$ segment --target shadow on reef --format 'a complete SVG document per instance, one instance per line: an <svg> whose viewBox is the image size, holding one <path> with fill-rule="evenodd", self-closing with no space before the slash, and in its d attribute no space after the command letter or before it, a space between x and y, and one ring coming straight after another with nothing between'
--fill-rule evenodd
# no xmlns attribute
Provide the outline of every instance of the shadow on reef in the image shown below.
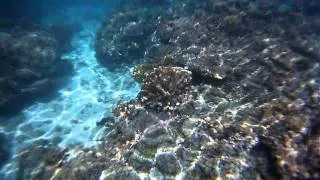
<svg viewBox="0 0 320 180"><path fill-rule="evenodd" d="M10 155L9 149L11 148L7 148L11 146L9 146L9 142L8 138L6 134L2 132L0 132L0 145L1 143L0 152L0 167L2 167L2 166L9 158L9 153Z"/></svg>
<svg viewBox="0 0 320 180"><path fill-rule="evenodd" d="M113 13L108 17L98 33L95 45L97 57L102 64L117 66L124 64L138 64L133 72L133 76L141 85L141 90L137 98L117 106L113 110L113 114L103 118L99 124L106 129L97 149L78 150L79 154L68 159L69 152L51 164L35 163L32 169L25 170L24 175L31 177L50 177L54 180L63 177L74 179L146 179L150 178L165 179L320 179L320 142L319 124L320 102L320 33L316 15L306 13L293 3L304 3L300 7L311 6L317 9L317 1L290 1L293 5L284 4L280 1L220 0L199 2L193 0L179 1L172 0L170 6L149 6L151 4L129 3L115 9ZM23 162L34 160L32 154L26 155L31 158Z"/></svg>

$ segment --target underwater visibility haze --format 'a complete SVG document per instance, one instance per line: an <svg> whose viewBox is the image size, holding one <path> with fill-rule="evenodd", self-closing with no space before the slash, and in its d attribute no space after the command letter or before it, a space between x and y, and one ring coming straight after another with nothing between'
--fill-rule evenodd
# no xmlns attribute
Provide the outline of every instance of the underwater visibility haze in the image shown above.
<svg viewBox="0 0 320 180"><path fill-rule="evenodd" d="M245 179L320 179L320 1L316 0L116 0L24 1L0 1L0 180L121 180L176 179L187 180L214 179L218 180Z"/></svg>

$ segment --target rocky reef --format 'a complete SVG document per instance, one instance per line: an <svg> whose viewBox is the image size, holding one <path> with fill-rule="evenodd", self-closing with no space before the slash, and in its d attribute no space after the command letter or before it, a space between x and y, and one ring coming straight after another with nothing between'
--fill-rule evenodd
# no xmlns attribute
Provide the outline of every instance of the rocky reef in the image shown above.
<svg viewBox="0 0 320 180"><path fill-rule="evenodd" d="M42 97L46 97L61 84L63 79L72 72L73 66L66 61L61 60L60 55L59 43L54 36L47 32L42 30L36 30L22 29L18 27L14 27L0 32L0 56L1 60L0 69L0 114L15 112L21 109L24 105Z"/></svg>
<svg viewBox="0 0 320 180"><path fill-rule="evenodd" d="M53 147L47 146L36 146L24 151L19 154L18 159L18 166L19 170L18 175L14 178L21 179L32 179L37 180L48 179L61 180L65 179L72 180L79 180L98 179L103 169L107 167L106 161L103 157L101 153L96 152L88 150L84 150L78 149L70 152L66 149L61 149ZM69 162L70 156L76 156L77 158Z"/></svg>
<svg viewBox="0 0 320 180"><path fill-rule="evenodd" d="M49 172L52 180L67 177L74 179L224 179L319 179L320 165L320 128L319 124L320 106L320 30L316 16L296 7L319 8L316 1L293 1L290 7L276 0L269 1L231 0L199 1L188 0L186 1L170 1L170 7L160 5L149 9L150 4L130 3L115 10L108 18L98 33L95 45L97 56L101 63L109 67L139 63L132 75L141 83L141 91L137 98L119 105L113 109L113 115L108 115L101 124L107 129L96 150L78 150L82 153L65 152L69 157L62 160L53 172L49 164L37 169L42 174Z"/></svg>
<svg viewBox="0 0 320 180"><path fill-rule="evenodd" d="M135 177L141 176L162 178L205 179L215 178L230 179L284 178L313 179L319 178L318 170L319 151L315 145L319 138L316 116L319 112L319 56L318 43L311 39L319 39L319 29L315 27L316 20L293 7L299 6L286 7L278 1L260 1L256 4L249 1L208 1L197 5L197 10L189 12L195 5L191 0L181 4L174 1L175 9L164 15L159 16L153 35L153 45L135 62L148 62L154 65L138 66L135 76L142 82L142 89L139 98L118 107L115 112L119 119L107 138L107 147L119 146L118 153L119 161L126 164L113 165L122 167L123 171ZM165 104L161 101L166 90L158 91L164 82L168 86L172 84L184 86L184 83L176 83L175 76L155 75L155 69L172 69L172 65L186 68L192 78L192 84L188 85L188 90L181 94L179 87L172 87L180 93L170 98L172 107L160 109L155 105L150 106L149 102ZM106 178L116 176L117 172L112 167L103 172ZM188 98L181 101L174 100L182 95ZM176 74L183 80L184 76ZM312 161L307 154L311 155Z"/></svg>
<svg viewBox="0 0 320 180"><path fill-rule="evenodd" d="M123 3L123 7L114 13L104 22L103 27L98 31L95 43L96 54L97 58L102 64L110 66L125 63L133 63L139 59L143 58L146 50L152 48L153 40L152 36L157 24L157 19L162 13L162 6L154 6L147 3L146 8L137 8L138 5L124 4Z"/></svg>

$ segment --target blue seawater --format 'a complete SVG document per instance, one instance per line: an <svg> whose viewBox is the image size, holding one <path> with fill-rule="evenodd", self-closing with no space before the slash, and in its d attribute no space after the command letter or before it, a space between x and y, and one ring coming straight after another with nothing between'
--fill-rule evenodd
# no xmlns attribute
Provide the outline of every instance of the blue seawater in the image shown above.
<svg viewBox="0 0 320 180"><path fill-rule="evenodd" d="M114 70L110 70L98 64L95 56L94 47L94 42L96 33L101 24L101 19L108 13L108 9L112 6L112 2L104 3L89 3L86 1L56 1L50 2L46 1L28 2L22 3L13 1L8 3L3 3L3 10L6 5L11 4L10 10L18 11L7 17L8 19L23 18L24 15L31 19L34 19L43 26L49 26L52 24L61 23L74 26L78 28L71 40L71 49L62 55L62 60L71 63L74 68L74 73L67 80L67 84L58 90L58 95L47 100L43 101L37 101L10 117L2 116L0 124L0 133L5 134L8 142L4 148L10 153L9 158L2 167L0 173L0 179L13 179L18 171L16 164L16 158L17 154L26 149L37 144L42 145L52 145L63 148L92 147L101 141L99 134L103 132L103 129L97 127L97 122L101 120L105 115L111 113L111 109L120 102L124 102L135 98L140 89L139 84L134 81L131 76L132 67L128 66L124 66Z"/></svg>

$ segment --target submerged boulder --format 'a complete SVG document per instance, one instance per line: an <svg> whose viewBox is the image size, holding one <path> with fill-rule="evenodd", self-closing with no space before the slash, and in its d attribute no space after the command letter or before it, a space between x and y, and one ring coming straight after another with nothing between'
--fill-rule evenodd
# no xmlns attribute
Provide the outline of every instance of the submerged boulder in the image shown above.
<svg viewBox="0 0 320 180"><path fill-rule="evenodd" d="M265 130L262 136L262 143L271 150L273 159L274 157L278 173L282 175L285 179L289 179L293 178L298 179L319 179L320 175L319 171L320 165L320 143L319 145L320 137L319 118L316 117L320 114L318 102L316 101L311 101L307 108L298 104L302 100L300 99L293 100L289 99L285 99L283 100L275 100L272 102L264 104L262 111L262 120L267 128ZM320 89L317 87L309 87L312 92L315 93ZM303 92L305 89L301 89ZM301 113L303 110L305 113Z"/></svg>
<svg viewBox="0 0 320 180"><path fill-rule="evenodd" d="M56 53L57 45L58 45L54 37L47 33L39 31L40 32L30 32L17 37L13 37L10 41L10 47L9 51L11 52L10 57L15 65L20 68L39 73L39 76L41 76L52 73L55 69L55 65L58 59L58 54Z"/></svg>
<svg viewBox="0 0 320 180"><path fill-rule="evenodd" d="M95 46L96 56L99 62L107 67L118 66L122 64L131 64L137 62L142 62L145 56L146 52L151 46L154 42L153 35L156 29L156 26L158 22L158 18L163 12L164 9L162 5L156 6L148 4L150 1L144 5L148 8L140 8L140 6L145 6L140 3L136 4L124 4L120 10L116 11L106 18L106 20L98 32L95 42ZM152 1L155 2L163 2L161 1Z"/></svg>
<svg viewBox="0 0 320 180"><path fill-rule="evenodd" d="M76 152L70 152L66 149L62 149L54 147L44 146L36 146L25 150L21 152L18 156L18 165L19 171L16 178L19 179L28 179L41 180L45 179L60 180L66 179L71 180L79 180L98 179L101 174L103 170L107 168L108 161L104 158L100 152L85 150L87 149L78 149ZM72 153L77 158L70 158L71 154Z"/></svg>
<svg viewBox="0 0 320 180"><path fill-rule="evenodd" d="M20 109L26 104L31 102L41 97L45 97L54 91L51 90L54 89L60 84L64 76L71 72L73 67L68 62L60 60L60 56L57 51L58 44L54 36L44 31L32 31L30 32L26 32L15 34L5 33L1 33L1 42L0 46L1 50L0 55L1 60L0 73L0 114L5 114L18 111Z"/></svg>
<svg viewBox="0 0 320 180"><path fill-rule="evenodd" d="M17 166L19 169L16 175L18 180L19 179L50 179L50 178L54 173L60 161L62 161L65 156L65 150L56 148L55 147L41 146L35 146L21 152L17 157L17 162L18 162Z"/></svg>
<svg viewBox="0 0 320 180"><path fill-rule="evenodd" d="M156 166L160 171L166 174L172 174L174 175L180 172L180 168L181 168L177 159L176 155L172 153L164 153L157 155L156 160Z"/></svg>

